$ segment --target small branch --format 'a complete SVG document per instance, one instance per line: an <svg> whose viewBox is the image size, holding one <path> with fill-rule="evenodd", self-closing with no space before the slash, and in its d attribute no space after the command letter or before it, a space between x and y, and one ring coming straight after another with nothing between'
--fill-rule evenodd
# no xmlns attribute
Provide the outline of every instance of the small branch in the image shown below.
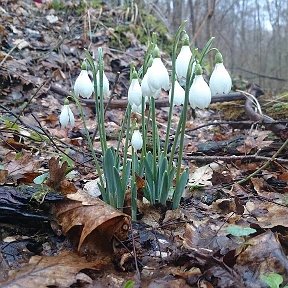
<svg viewBox="0 0 288 288"><path fill-rule="evenodd" d="M274 157L271 158L263 156L255 155L240 155L220 156L205 156L207 155L199 156L190 156L188 155L183 157L184 160L192 160L200 162L204 162L223 161L227 163L228 163L239 160L244 161L276 161L283 164L288 164L288 159L280 158L276 158L279 153L273 158Z"/></svg>
<svg viewBox="0 0 288 288"><path fill-rule="evenodd" d="M274 161L278 161L279 162L276 157L284 150L288 143L288 139L286 139L286 140L274 155L264 164L255 171L245 178L235 183L242 184L246 182L251 179L251 178L255 176L261 171L267 167L268 167L270 163ZM287 162L285 163L288 163L288 160L286 160Z"/></svg>

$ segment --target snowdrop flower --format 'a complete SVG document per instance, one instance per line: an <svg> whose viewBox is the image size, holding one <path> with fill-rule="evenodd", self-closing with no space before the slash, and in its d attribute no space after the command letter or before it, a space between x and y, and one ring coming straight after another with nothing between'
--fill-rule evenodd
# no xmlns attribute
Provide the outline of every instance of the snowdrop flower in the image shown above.
<svg viewBox="0 0 288 288"><path fill-rule="evenodd" d="M104 72L103 70L103 94L104 98L108 98L110 93L109 86L109 82L107 77ZM100 95L100 76L99 69L96 75L97 85L97 94Z"/></svg>
<svg viewBox="0 0 288 288"><path fill-rule="evenodd" d="M76 96L80 96L79 95L84 98L90 98L94 90L93 84L90 79L88 75L88 73L86 69L86 65L84 63L81 68L82 69L80 73L75 82L74 87L74 92Z"/></svg>
<svg viewBox="0 0 288 288"><path fill-rule="evenodd" d="M186 77L190 59L191 59L192 55L192 53L189 46L189 38L187 34L185 34L183 38L183 45L176 59L176 72L179 82L182 83L186 81ZM193 66L195 65L194 63Z"/></svg>
<svg viewBox="0 0 288 288"><path fill-rule="evenodd" d="M173 106L176 105L182 105L184 104L185 96L185 92L183 88L182 88L177 80L175 80L174 91ZM171 102L172 87L169 92L169 103L171 103Z"/></svg>
<svg viewBox="0 0 288 288"><path fill-rule="evenodd" d="M210 78L209 85L213 96L219 94L226 94L230 92L232 85L232 81L230 76L223 63L223 59L221 53L217 52L215 56L215 61L216 63L213 71Z"/></svg>
<svg viewBox="0 0 288 288"><path fill-rule="evenodd" d="M195 70L195 77L189 91L189 101L192 108L194 109L197 107L201 109L206 108L208 107L211 102L211 91L208 85L205 81L202 74L202 69L200 65L196 63Z"/></svg>
<svg viewBox="0 0 288 288"><path fill-rule="evenodd" d="M65 128L69 126L72 127L74 127L75 123L75 121L73 113L69 106L69 102L67 98L66 100L65 98L64 105L61 110L60 116L59 117L59 121L61 125L62 128Z"/></svg>
<svg viewBox="0 0 288 288"><path fill-rule="evenodd" d="M158 99L161 92L161 88L160 88L157 90L154 89L150 87L150 85L148 83L148 76L151 68L150 66L147 70L146 74L144 76L141 84L141 88L143 96L148 97L146 98L153 97L156 99Z"/></svg>
<svg viewBox="0 0 288 288"><path fill-rule="evenodd" d="M132 76L131 84L130 85L128 91L128 101L132 107L133 103L134 105L139 106L142 104L142 92L141 87L139 83L138 77L136 72L134 68L134 70Z"/></svg>
<svg viewBox="0 0 288 288"><path fill-rule="evenodd" d="M167 91L169 90L169 74L160 57L160 53L158 48L157 46L154 50L155 59L154 57L152 64L152 65L148 74L147 82L151 89L155 91L157 91L162 88L163 89Z"/></svg>
<svg viewBox="0 0 288 288"><path fill-rule="evenodd" d="M134 130L131 140L131 144L132 146L135 150L139 150L141 149L143 145L143 141L142 136L139 130Z"/></svg>
<svg viewBox="0 0 288 288"><path fill-rule="evenodd" d="M131 112L138 113L140 113L141 115L142 111L142 105L140 105L138 106L133 103L131 106Z"/></svg>

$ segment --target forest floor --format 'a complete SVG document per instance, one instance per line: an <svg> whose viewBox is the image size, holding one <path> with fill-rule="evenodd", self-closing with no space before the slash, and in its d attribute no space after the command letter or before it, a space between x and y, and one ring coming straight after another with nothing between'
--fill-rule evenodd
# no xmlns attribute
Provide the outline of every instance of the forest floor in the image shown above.
<svg viewBox="0 0 288 288"><path fill-rule="evenodd" d="M184 164L189 167L189 182L179 209L171 210L166 207L142 204L137 221L130 222L124 213L115 211L91 194L97 193L96 185L97 177L85 140L83 124L76 106L71 104L76 120L74 129L61 129L58 119L64 100L71 90L85 55L84 48L96 54L99 46L103 48L106 74L109 80L113 98L105 114L108 145L116 145L126 104L131 62L139 68L142 64L146 48L129 29L120 31L117 27L135 27L137 21L125 10L103 6L82 10L72 2L55 7L31 1L2 1L0 31L0 204L0 287L242 287L283 287L288 284L288 169L287 146L287 94L278 96L265 93L258 98L264 112L274 119L262 118L256 122L248 119L244 95L241 100L214 103L207 110L196 110L196 119L190 115L186 125ZM160 136L163 140L168 114L168 94L163 91L156 113ZM87 100L83 104L87 127L92 136L96 128L93 105ZM86 250L76 251L75 245L84 232L78 232L80 227L86 226ZM51 192L46 184L34 184L33 179L49 171ZM176 129L181 110L178 106L173 117L172 128ZM127 238L121 241L117 225L127 228ZM65 166L59 164L57 158L74 170L65 177ZM95 136L94 149L101 154L99 137ZM172 67L168 56L164 53L165 65ZM89 22L92 28L89 34Z"/></svg>

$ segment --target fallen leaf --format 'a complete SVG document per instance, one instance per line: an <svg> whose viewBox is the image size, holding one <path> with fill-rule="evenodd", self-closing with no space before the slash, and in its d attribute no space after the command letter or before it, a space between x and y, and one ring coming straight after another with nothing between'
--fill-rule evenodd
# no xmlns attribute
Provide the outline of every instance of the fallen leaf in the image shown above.
<svg viewBox="0 0 288 288"><path fill-rule="evenodd" d="M272 232L269 230L264 233L254 237L245 242L245 247L247 248L238 255L234 269L237 271L241 271L241 275L247 275L247 277L262 274L273 271L282 274L288 273L288 260L284 253L279 241ZM246 287L256 287L247 285Z"/></svg>
<svg viewBox="0 0 288 288"><path fill-rule="evenodd" d="M98 198L92 197L83 191L79 191L76 193L67 195L68 198L54 206L52 212L55 215L58 222L61 226L64 234L68 233L72 240L78 247L79 252L82 245L87 249L102 248L110 248L112 239L114 236L121 240L123 240L127 238L130 225L130 217L127 215L115 209Z"/></svg>
<svg viewBox="0 0 288 288"><path fill-rule="evenodd" d="M215 167L217 170L218 164L214 163L212 163L198 168L189 176L189 180L188 185L191 186L211 186L212 184L211 180ZM217 168L216 166L217 164Z"/></svg>
<svg viewBox="0 0 288 288"><path fill-rule="evenodd" d="M79 277L79 271L86 269L99 270L104 268L110 261L106 258L101 259L97 258L97 260L89 263L84 257L80 257L76 254L71 252L65 252L57 256L35 256L31 257L29 263L18 270L13 270L9 272L9 277L7 281L0 283L1 287L12 288L20 287L23 288L31 288L54 287L71 287L71 285L76 284ZM89 280L89 276L85 274L88 278L85 282ZM81 279L86 279L80 275Z"/></svg>

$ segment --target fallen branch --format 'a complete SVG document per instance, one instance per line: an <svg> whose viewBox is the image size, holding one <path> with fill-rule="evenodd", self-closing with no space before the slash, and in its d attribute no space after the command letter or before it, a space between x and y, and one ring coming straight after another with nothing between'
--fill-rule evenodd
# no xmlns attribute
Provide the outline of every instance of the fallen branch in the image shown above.
<svg viewBox="0 0 288 288"><path fill-rule="evenodd" d="M276 161L276 162L284 164L288 164L288 159L280 158L273 158L263 156L255 155L239 155L219 156L205 156L207 155L199 156L193 156L188 155L183 157L184 160L193 160L199 162L203 162L207 163L208 162L219 161L223 161L227 163L231 163L231 162L239 160L244 161L270 161L269 163L272 161Z"/></svg>
<svg viewBox="0 0 288 288"><path fill-rule="evenodd" d="M213 96L212 99L211 103L224 102L228 101L244 100L246 99L245 95L242 94L244 93L236 92L232 92L230 93L225 95L221 95ZM109 108L112 109L122 108L126 108L128 102L127 99L113 99L112 102L109 98L109 100L104 100L104 106L107 106L108 102L109 104ZM71 94L67 91L57 86L52 84L50 87L50 91L66 97ZM157 108L166 107L170 105L168 100L168 96L167 98L161 99L157 99L155 102ZM94 99L81 99L82 102L89 106L93 106L94 108L95 103Z"/></svg>
<svg viewBox="0 0 288 288"><path fill-rule="evenodd" d="M256 121L261 124L265 126L265 128L271 131L280 138L284 141L288 138L288 127L284 125L278 123L272 118L266 115L262 114L261 114L254 109L253 101L249 98L247 97L245 104L245 111L250 120ZM254 96L257 96L257 91L258 87L252 84L248 92Z"/></svg>
<svg viewBox="0 0 288 288"><path fill-rule="evenodd" d="M245 178L237 182L238 184L242 184L246 182L256 175L268 166L271 162L276 161L277 158L276 157L283 151L284 151L288 143L288 139L286 139L286 140L278 150L271 158L270 157L266 163L265 163L255 171L249 175Z"/></svg>

